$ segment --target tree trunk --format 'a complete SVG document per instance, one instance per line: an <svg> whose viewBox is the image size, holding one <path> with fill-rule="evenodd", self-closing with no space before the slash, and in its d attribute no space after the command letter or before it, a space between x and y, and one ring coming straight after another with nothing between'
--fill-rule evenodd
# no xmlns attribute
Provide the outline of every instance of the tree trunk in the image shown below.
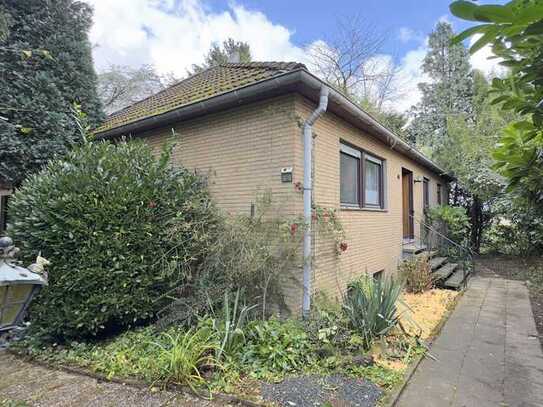
<svg viewBox="0 0 543 407"><path fill-rule="evenodd" d="M480 253L481 238L483 226L482 211L482 205L480 200L478 196L474 194L472 204L470 208L470 220L471 226L470 241L471 247L474 252L478 254Z"/></svg>

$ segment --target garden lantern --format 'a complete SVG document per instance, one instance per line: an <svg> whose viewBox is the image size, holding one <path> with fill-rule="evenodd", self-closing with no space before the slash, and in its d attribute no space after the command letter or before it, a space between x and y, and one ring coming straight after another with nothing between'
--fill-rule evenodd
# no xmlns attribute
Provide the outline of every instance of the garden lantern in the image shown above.
<svg viewBox="0 0 543 407"><path fill-rule="evenodd" d="M18 250L14 247L12 239L8 237L0 238L0 332L13 328L22 322L22 318L32 298L47 282L42 276L27 269L19 266L15 264L13 259Z"/></svg>

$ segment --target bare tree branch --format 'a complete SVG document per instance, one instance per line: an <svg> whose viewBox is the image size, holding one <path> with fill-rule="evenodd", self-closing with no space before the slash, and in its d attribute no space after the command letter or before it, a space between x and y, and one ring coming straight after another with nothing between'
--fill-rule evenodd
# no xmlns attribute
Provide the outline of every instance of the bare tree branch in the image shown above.
<svg viewBox="0 0 543 407"><path fill-rule="evenodd" d="M393 59L386 56L383 50L387 38L386 33L381 30L373 23L366 21L359 16L338 19L336 31L322 41L310 45L309 50L312 64L316 74L346 94L356 99L369 101L381 110L385 102L393 98L396 94L395 81L398 71Z"/></svg>

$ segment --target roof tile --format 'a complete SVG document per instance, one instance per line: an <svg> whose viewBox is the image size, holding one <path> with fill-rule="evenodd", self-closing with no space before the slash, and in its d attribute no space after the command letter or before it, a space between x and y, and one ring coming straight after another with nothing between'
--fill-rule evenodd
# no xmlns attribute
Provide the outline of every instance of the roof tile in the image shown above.
<svg viewBox="0 0 543 407"><path fill-rule="evenodd" d="M189 77L168 88L110 115L103 124L96 129L95 134L176 109L189 104L207 99L217 95L292 71L306 68L303 64L292 62L251 62L249 63L234 63L222 64L205 70Z"/></svg>

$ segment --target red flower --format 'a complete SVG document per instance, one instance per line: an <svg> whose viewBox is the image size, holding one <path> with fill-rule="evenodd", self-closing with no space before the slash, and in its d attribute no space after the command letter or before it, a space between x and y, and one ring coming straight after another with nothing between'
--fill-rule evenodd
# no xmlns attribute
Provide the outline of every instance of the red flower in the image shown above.
<svg viewBox="0 0 543 407"><path fill-rule="evenodd" d="M341 242L339 246L340 250L343 252L345 252L348 248L348 246L346 242Z"/></svg>
<svg viewBox="0 0 543 407"><path fill-rule="evenodd" d="M290 232L293 237L296 233L298 229L298 224L294 223L292 224L291 224L290 228Z"/></svg>
<svg viewBox="0 0 543 407"><path fill-rule="evenodd" d="M157 207L157 203L154 201L150 201L148 205L148 207L152 209L152 208L156 208Z"/></svg>

